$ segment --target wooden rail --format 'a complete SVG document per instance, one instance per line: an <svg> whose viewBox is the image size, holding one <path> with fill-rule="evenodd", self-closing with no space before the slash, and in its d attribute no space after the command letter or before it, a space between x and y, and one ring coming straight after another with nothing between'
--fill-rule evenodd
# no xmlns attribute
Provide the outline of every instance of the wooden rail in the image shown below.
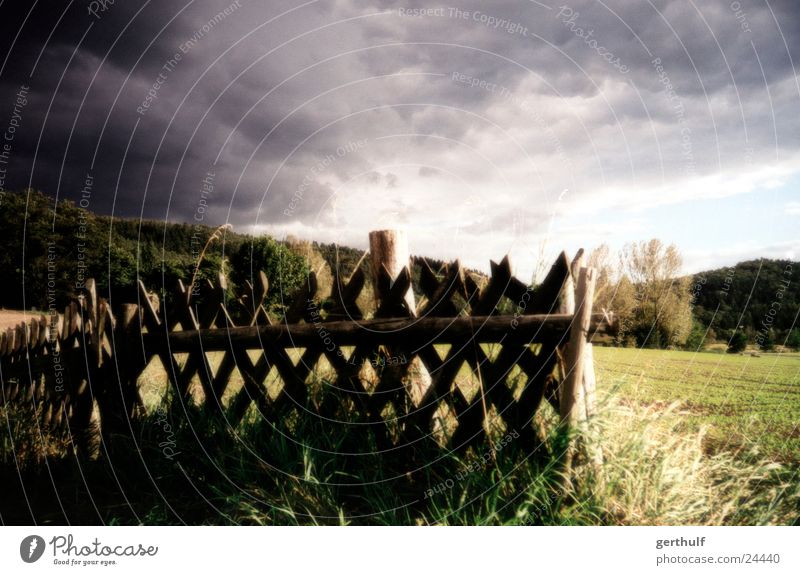
<svg viewBox="0 0 800 575"><path fill-rule="evenodd" d="M574 316L567 314L521 316L515 320L513 315L446 318L427 317L416 319L382 319L326 322L322 324L289 324L279 323L274 325L231 327L143 334L145 346L166 346L172 353L192 352L200 341L206 352L225 351L233 346L254 349L266 346L299 347L320 346L321 330L337 346L351 346L364 345L376 340L388 345L424 343L450 344L471 341L475 343L525 344L548 342L553 343L566 343ZM613 329L613 320L606 314L592 314L585 330L591 333L610 333Z"/></svg>

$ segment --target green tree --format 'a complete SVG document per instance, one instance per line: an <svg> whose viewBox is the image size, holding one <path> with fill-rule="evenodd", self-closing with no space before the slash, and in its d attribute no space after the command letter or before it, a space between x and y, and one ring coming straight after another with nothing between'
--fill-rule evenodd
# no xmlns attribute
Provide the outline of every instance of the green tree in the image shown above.
<svg viewBox="0 0 800 575"><path fill-rule="evenodd" d="M748 339L746 335L743 331L737 330L733 335L730 340L729 345L727 349L728 353L739 353L745 351L748 341Z"/></svg>
<svg viewBox="0 0 800 575"><path fill-rule="evenodd" d="M36 307L42 309L52 305L60 309L77 289L77 284L103 270L101 253L105 243L99 222L95 215L80 208L68 200L55 201L41 192L30 189L22 192L4 194L0 206L0 227L4 232L4 243L0 255L0 270L8 288L0 292L0 305L15 309Z"/></svg>
<svg viewBox="0 0 800 575"><path fill-rule="evenodd" d="M636 288L636 304L631 324L631 332L636 338L639 345L657 347L683 346L690 333L692 316L689 288L690 278L680 276L682 259L675 245L664 246L657 238L646 242L631 243L625 246L621 254L621 268Z"/></svg>
<svg viewBox="0 0 800 575"><path fill-rule="evenodd" d="M597 272L596 277L595 295L593 305L596 310L605 310L613 313L619 327L615 340L616 345L625 345L626 341L630 341L633 315L637 305L636 290L628 277L614 264L615 258L612 258L610 249L606 244L602 244L591 252L588 258L588 265L594 268ZM635 340L630 344L635 346Z"/></svg>
<svg viewBox="0 0 800 575"><path fill-rule="evenodd" d="M614 296L615 278L618 274L611 264L610 250L607 244L601 244L590 253L588 259L588 266L593 267L596 271L596 277L594 303L594 307L601 309L611 309L611 302Z"/></svg>
<svg viewBox="0 0 800 575"><path fill-rule="evenodd" d="M786 341L786 346L796 351L800 350L800 328L794 328L789 335Z"/></svg>
<svg viewBox="0 0 800 575"><path fill-rule="evenodd" d="M707 271L694 277L696 281L702 276L706 281L696 292L694 315L706 325L711 324L715 331L731 330L742 326L752 334L762 329L764 319L778 296L781 304L780 312L773 317L771 326L775 331L776 342L784 341L795 326L794 324L800 304L800 265L789 260L761 259L741 262L734 266Z"/></svg>
<svg viewBox="0 0 800 575"><path fill-rule="evenodd" d="M635 347L636 342L632 332L634 327L633 323L634 315L637 305L637 300L636 289L627 276L622 276L616 283L610 298L607 304L607 309L611 310L616 318L619 327L619 331L616 337L616 343L619 345L624 345L628 347Z"/></svg>

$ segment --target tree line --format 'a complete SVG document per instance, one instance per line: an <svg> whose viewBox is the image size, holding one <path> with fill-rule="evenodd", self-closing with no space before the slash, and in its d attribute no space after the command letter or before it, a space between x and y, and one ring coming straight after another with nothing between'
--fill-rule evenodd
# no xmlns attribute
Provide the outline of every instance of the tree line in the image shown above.
<svg viewBox="0 0 800 575"><path fill-rule="evenodd" d="M607 245L600 246L591 253L588 262L599 270L595 306L614 311L619 321L620 329L614 344L640 347L702 349L710 344L723 343L731 353L744 351L748 344L768 352L778 345L800 350L800 329L796 326L800 307L800 265L787 260L764 259L741 262L734 266L707 271L692 275L681 275L682 258L675 245L665 245L657 239L627 244L614 258Z"/></svg>
<svg viewBox="0 0 800 575"><path fill-rule="evenodd" d="M169 302L179 279L187 286L224 273L228 281L230 294L239 293L256 271L264 270L272 283L267 300L269 306L279 308L282 304L282 292L292 292L307 278L308 266L304 258L271 237L239 234L226 227L218 229L202 225L115 218L95 214L77 206L70 200L56 200L38 191L29 190L22 192L5 194L0 205L0 225L5 237L4 247L0 252L0 270L5 286L0 292L0 307L11 309L61 309L73 297L81 292L87 279L95 278L100 294L113 302L136 302L137 280Z"/></svg>
<svg viewBox="0 0 800 575"><path fill-rule="evenodd" d="M4 250L0 250L0 270L6 287L0 291L0 307L11 309L60 309L81 290L87 278L95 278L102 295L114 302L136 301L137 279L169 302L178 279L187 285L225 274L231 295L245 291L246 282L263 269L271 283L266 304L278 313L288 302L287 295L297 290L313 268L323 285L331 281L331 269L348 275L359 265L369 267L362 250L330 244L240 234L227 227L217 229L203 225L116 218L94 214L65 199L58 201L36 190L3 194L0 204L0 226L5 236ZM595 308L613 310L621 326L613 344L626 346L700 349L711 343L725 343L731 351L742 351L748 343L766 351L780 345L800 349L800 330L796 326L800 301L800 265L787 260L756 260L688 276L681 273L682 259L677 247L653 240L628 244L616 255L605 244L591 252L588 263L598 270ZM445 264L439 260L424 258L434 271L441 271ZM414 258L413 275L418 279L420 258Z"/></svg>

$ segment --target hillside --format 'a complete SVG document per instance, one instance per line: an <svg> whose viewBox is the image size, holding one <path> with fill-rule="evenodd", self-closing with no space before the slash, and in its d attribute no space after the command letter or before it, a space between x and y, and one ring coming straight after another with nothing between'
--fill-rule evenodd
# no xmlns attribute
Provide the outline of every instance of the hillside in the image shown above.
<svg viewBox="0 0 800 575"><path fill-rule="evenodd" d="M800 264L786 260L761 259L741 262L731 267L726 267L695 274L693 284L694 317L706 328L711 328L718 339L729 339L732 330L742 326L750 341L760 345L771 339L773 343L782 344L792 328L796 329L800 302Z"/></svg>
<svg viewBox="0 0 800 575"><path fill-rule="evenodd" d="M0 306L9 309L44 309L53 304L60 308L87 278L94 277L103 293L114 292L116 301L134 301L136 279L140 279L151 289L160 289L168 297L178 278L189 283L199 257L214 229L205 225L112 218L85 211L69 201L60 201L54 213L54 199L36 191L29 193L7 193L1 197L0 227L5 233L4 249L0 253L0 270L8 288L0 291ZM742 327L750 342L765 347L783 343L795 328L800 300L800 265L786 260L761 259L696 274L691 278L692 310L698 333L709 332L706 341L728 341L737 325ZM303 269L317 271L321 293L329 293L332 271L337 266L346 277L360 261L367 272L368 260L362 259L365 251L345 246L291 239L280 241L269 238L257 238L228 229L204 252L201 267L201 275L216 275L223 267L234 285L243 284L250 272L250 255L254 241L262 243L262 261L292 268L280 276L293 279L281 287L289 292L303 279ZM445 262L430 258L414 257L415 263L424 258L434 271L441 271ZM794 348L800 335L798 329L791 340ZM412 273L419 277L420 265L414 265Z"/></svg>
<svg viewBox="0 0 800 575"><path fill-rule="evenodd" d="M250 274L251 252L255 241L261 246L261 267L270 276L283 278L283 286L271 285L275 300L280 299L279 291L292 292L302 280L298 272L301 260L304 273L311 269L317 272L321 294L329 294L332 271L337 264L345 277L351 273L360 260L367 270L369 261L362 259L364 251L347 247L288 238L284 241L238 233L230 229L220 231L220 239L206 245L215 228L204 225L108 217L83 210L68 200L59 200L56 211L54 199L36 190L29 193L5 193L0 200L0 226L5 236L4 249L0 251L0 271L8 287L0 292L0 307L13 310L47 309L51 304L60 309L88 278L95 278L102 295L114 294L112 301L135 301L136 279L141 279L148 288L159 291L163 297L170 297L172 288L180 280L189 285L197 262L201 258L200 276L212 277L224 268L232 288L241 287ZM425 258L435 272L442 268L444 262ZM284 269L284 274L263 264L265 260ZM419 266L414 266L413 274L419 275ZM368 285L365 298L371 293Z"/></svg>

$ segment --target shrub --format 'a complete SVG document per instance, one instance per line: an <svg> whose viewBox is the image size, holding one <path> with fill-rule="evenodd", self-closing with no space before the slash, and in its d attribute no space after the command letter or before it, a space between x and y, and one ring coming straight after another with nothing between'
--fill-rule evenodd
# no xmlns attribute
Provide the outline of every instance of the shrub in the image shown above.
<svg viewBox="0 0 800 575"><path fill-rule="evenodd" d="M741 331L736 331L731 338L729 344L727 352L732 353L739 353L745 351L748 342L747 337L745 333Z"/></svg>
<svg viewBox="0 0 800 575"><path fill-rule="evenodd" d="M231 270L231 278L239 287L239 291L243 293L247 281L253 282L259 271L263 271L269 280L269 289L266 302L269 307L274 308L288 304L291 296L307 278L310 270L305 259L271 237L263 236L245 241L230 258Z"/></svg>
<svg viewBox="0 0 800 575"><path fill-rule="evenodd" d="M776 342L776 335L774 330L770 328L770 329L765 332L760 333L756 338L756 340L760 347L764 351L771 351L774 349Z"/></svg>
<svg viewBox="0 0 800 575"><path fill-rule="evenodd" d="M686 349L694 351L705 349L706 344L706 329L700 322L693 318L691 331L685 344Z"/></svg>
<svg viewBox="0 0 800 575"><path fill-rule="evenodd" d="M786 342L786 346L796 351L800 351L800 328L795 328L789 335Z"/></svg>

